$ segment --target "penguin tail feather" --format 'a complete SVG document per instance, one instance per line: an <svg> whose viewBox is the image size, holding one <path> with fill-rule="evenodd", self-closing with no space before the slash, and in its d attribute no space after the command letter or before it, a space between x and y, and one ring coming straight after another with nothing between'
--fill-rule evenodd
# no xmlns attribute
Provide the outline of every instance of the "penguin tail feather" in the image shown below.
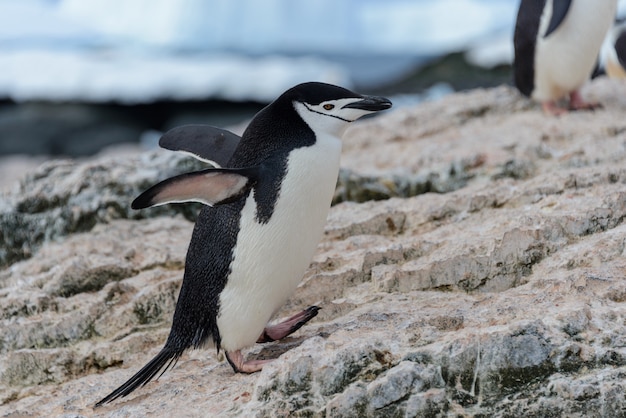
<svg viewBox="0 0 626 418"><path fill-rule="evenodd" d="M162 370L158 377L165 373L169 368L174 366L182 354L184 350L173 350L170 348L164 347L158 354L139 371L123 384L101 400L96 403L94 407L98 407L115 400L121 397L125 397L139 387L145 385L152 380L157 373Z"/></svg>

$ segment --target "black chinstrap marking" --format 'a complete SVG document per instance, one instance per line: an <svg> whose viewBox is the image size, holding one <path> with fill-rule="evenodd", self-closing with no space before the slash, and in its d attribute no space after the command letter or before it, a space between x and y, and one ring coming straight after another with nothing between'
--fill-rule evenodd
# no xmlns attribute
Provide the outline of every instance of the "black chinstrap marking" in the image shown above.
<svg viewBox="0 0 626 418"><path fill-rule="evenodd" d="M308 103L303 103L304 106L310 111L318 114L335 118L349 123L353 122L353 121L334 115L332 115L317 111L311 108L306 104Z"/></svg>

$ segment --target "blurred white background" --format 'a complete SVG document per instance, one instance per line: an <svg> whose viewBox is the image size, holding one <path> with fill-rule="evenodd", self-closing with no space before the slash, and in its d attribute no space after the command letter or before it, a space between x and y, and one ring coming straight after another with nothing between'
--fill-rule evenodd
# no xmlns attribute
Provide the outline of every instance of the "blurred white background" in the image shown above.
<svg viewBox="0 0 626 418"><path fill-rule="evenodd" d="M238 124L285 90L299 82L315 80L329 82L364 92L391 95L396 108L461 89L511 83L510 64L513 55L512 36L519 0L62 0L0 0L0 154L90 155L113 143L143 142L153 144L159 132L184 123L207 123L226 127ZM626 0L620 0L620 15L626 14Z"/></svg>
<svg viewBox="0 0 626 418"><path fill-rule="evenodd" d="M475 49L486 43L494 45L492 56L478 57L476 64L494 65L510 61L511 49L507 47L514 22L517 4L514 0L329 0L303 1L279 0L0 0L0 96L17 101L44 99L52 100L114 101L131 104L170 98L181 100L210 98L268 101L293 84L314 79L350 86L367 87L389 84L428 61L451 52ZM504 48L496 43L505 39Z"/></svg>

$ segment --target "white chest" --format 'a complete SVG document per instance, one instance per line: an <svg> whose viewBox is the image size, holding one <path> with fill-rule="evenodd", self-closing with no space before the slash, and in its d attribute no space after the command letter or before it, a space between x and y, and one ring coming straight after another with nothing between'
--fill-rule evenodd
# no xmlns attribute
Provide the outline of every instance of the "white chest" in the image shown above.
<svg viewBox="0 0 626 418"><path fill-rule="evenodd" d="M287 172L281 186L279 197L269 222L262 224L256 220L256 202L250 193L242 211L239 233L227 285L220 295L220 311L217 322L222 338L222 347L227 351L239 349L253 344L275 311L282 306L300 282L321 238L338 176L341 143L338 138L327 136L318 137L315 145L294 150L289 155Z"/></svg>

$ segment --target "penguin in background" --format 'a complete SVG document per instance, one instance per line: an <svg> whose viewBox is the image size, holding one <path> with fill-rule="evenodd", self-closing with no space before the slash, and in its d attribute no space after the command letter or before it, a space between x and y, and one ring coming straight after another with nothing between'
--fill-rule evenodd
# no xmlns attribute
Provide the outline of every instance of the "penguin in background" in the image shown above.
<svg viewBox="0 0 626 418"><path fill-rule="evenodd" d="M607 36L605 43L602 48L602 64L604 73L612 78L622 79L626 78L626 19L620 19L614 23Z"/></svg>
<svg viewBox="0 0 626 418"><path fill-rule="evenodd" d="M199 125L176 128L161 137L160 145L166 149L188 153L218 167L172 177L151 187L133 201L132 208L139 209L175 202L197 201L205 204L197 219L187 253L184 276L169 336L162 350L130 379L94 405L100 406L127 395L176 363L186 349L213 345L223 352L235 372L252 373L260 370L269 360L245 360L241 350L254 344L283 339L317 315L319 308L312 306L277 324L267 324L273 314L283 305L299 283L312 258L323 231L338 176L342 134L350 123L365 115L391 108L391 102L384 97L364 96L340 87L322 83L312 82L298 85L288 90L254 117L241 137L221 129Z"/></svg>
<svg viewBox="0 0 626 418"><path fill-rule="evenodd" d="M558 106L557 101L569 96L569 110L592 109L599 105L583 101L579 90L592 74L605 36L615 17L618 0L521 0L518 12L514 36L514 46L515 54L513 68L515 85L521 93L541 103L545 113L555 115L568 111Z"/></svg>

